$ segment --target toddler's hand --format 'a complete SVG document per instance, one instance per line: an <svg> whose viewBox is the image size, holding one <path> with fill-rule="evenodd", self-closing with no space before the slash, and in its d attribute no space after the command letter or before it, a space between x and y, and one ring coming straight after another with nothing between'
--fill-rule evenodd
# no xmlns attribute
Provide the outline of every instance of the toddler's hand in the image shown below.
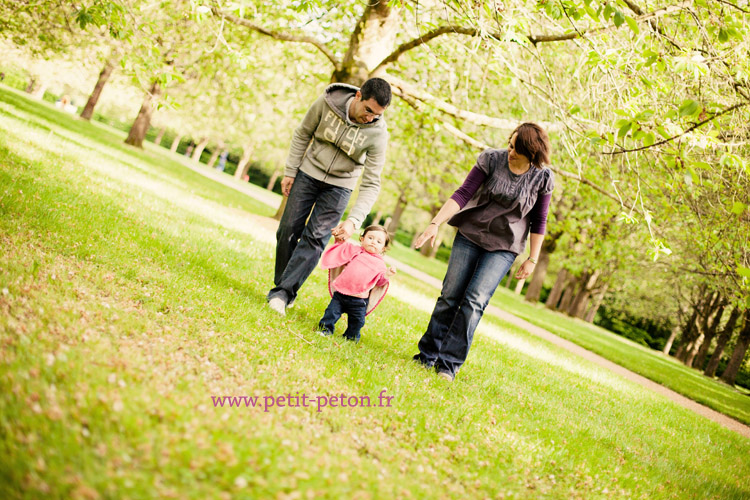
<svg viewBox="0 0 750 500"><path fill-rule="evenodd" d="M389 267L386 274L387 277L390 277L396 274L397 271L395 267Z"/></svg>

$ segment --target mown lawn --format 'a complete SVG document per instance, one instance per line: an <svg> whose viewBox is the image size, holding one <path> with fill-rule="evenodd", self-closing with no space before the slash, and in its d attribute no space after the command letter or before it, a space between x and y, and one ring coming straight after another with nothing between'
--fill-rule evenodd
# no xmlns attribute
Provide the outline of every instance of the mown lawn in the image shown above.
<svg viewBox="0 0 750 500"><path fill-rule="evenodd" d="M133 151L118 144L123 138L96 125L87 125L8 90L0 92L0 498L623 498L746 498L750 493L750 441L627 381L516 329L507 329L491 318L484 320L468 363L452 385L409 362L436 296L415 280L398 274L390 295L369 319L359 345L317 336L312 330L327 304L324 272L316 271L285 319L262 306L273 268L272 231L253 202L184 168L167 153ZM214 407L212 396L368 396L375 405L384 390L392 406L304 408Z"/></svg>
<svg viewBox="0 0 750 500"><path fill-rule="evenodd" d="M700 371L689 368L672 358L594 325L545 308L543 304L530 304L511 290L500 286L491 300L491 304L587 349L634 372L661 384L687 397L750 425L750 398L747 391L729 386L720 381L706 377ZM426 259L417 252L397 243L389 255L442 281L447 267L446 263L431 259Z"/></svg>

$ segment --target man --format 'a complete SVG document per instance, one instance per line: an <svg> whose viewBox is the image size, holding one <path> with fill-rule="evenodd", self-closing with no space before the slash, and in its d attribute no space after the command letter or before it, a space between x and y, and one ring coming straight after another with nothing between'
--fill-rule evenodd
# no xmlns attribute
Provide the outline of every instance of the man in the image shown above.
<svg viewBox="0 0 750 500"><path fill-rule="evenodd" d="M383 79L373 78L364 83L360 89L346 84L333 84L315 101L294 133L281 186L283 194L289 198L277 232L277 241L274 286L267 295L269 307L282 315L295 298L299 289L315 268L331 234L339 241L348 239L356 228L360 227L379 194L381 172L384 164L388 135L383 115L391 100L391 86ZM360 176L362 180L357 200L346 221L341 218Z"/></svg>

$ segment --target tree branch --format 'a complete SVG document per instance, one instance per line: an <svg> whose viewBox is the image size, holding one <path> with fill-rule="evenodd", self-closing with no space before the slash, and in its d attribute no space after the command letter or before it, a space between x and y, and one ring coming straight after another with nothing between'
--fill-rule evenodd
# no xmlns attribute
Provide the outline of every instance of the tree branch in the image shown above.
<svg viewBox="0 0 750 500"><path fill-rule="evenodd" d="M382 61L378 64L377 69L397 61L402 54L445 34L459 34L471 36L479 36L483 33L479 29L453 25L439 27L410 41L403 43ZM570 33L546 35L527 35L528 40L534 45L559 41L563 41L582 38L586 35L595 35L618 29L618 26L611 25L599 28L586 30L577 30ZM646 14L635 4L629 0L625 0L628 6L640 16L635 18L635 22L645 22L663 16L692 4L692 1L684 1L675 5L662 8ZM499 40L503 38L503 34L498 32L488 34L488 36Z"/></svg>
<svg viewBox="0 0 750 500"><path fill-rule="evenodd" d="M373 72L384 66L397 61L400 56L404 53L430 41L435 38L444 34L454 33L472 36L478 36L481 32L474 28L469 28L458 26L443 26L433 30L410 41L402 44L394 50L391 54L381 61Z"/></svg>
<svg viewBox="0 0 750 500"><path fill-rule="evenodd" d="M311 37L293 35L265 28L246 19L237 17L221 11L217 7L212 7L212 13L216 16L225 19L234 24L253 30L277 40L311 44L324 54L334 66L334 70L340 70L341 62L337 60L333 53L318 40Z"/></svg>
<svg viewBox="0 0 750 500"><path fill-rule="evenodd" d="M746 14L750 14L750 11L749 11L738 6L728 1L724 0L715 0L718 2L726 5L741 11L742 12Z"/></svg>
<svg viewBox="0 0 750 500"><path fill-rule="evenodd" d="M618 29L614 24L613 25L592 29L557 35L541 35L537 36L531 35L528 37L532 44L544 43L556 41L561 41L581 38L586 35L595 35L600 34ZM684 1L677 4L665 7L633 18L636 23L640 23L652 20L680 10L693 4L693 1ZM635 8L634 13L642 12L637 6L631 2L626 2L631 9Z"/></svg>
<svg viewBox="0 0 750 500"><path fill-rule="evenodd" d="M499 129L512 130L522 122L515 120L511 120L493 117L460 109L453 105L441 100L434 96L426 92L419 91L406 82L394 76L389 74L387 79L395 89L394 93L402 98L406 97L423 102L443 112L460 120L467 122ZM560 124L556 123L542 122L537 122L542 126L549 131L554 131L560 129Z"/></svg>
<svg viewBox="0 0 750 500"><path fill-rule="evenodd" d="M548 165L551 170L563 177L569 178L588 186L607 197L615 201L621 206L623 206L622 200L617 196L610 193L606 190L593 182L579 175ZM448 132L470 145L481 150L487 149L491 147L477 140L466 134L447 122L442 122L444 128ZM635 211L642 215L638 208L634 207Z"/></svg>
<svg viewBox="0 0 750 500"><path fill-rule="evenodd" d="M723 115L750 104L750 102L736 104L700 122L694 124L679 134L647 146L643 146L631 149L621 149L617 151L609 152L604 152L605 155L615 155L644 150L670 142L706 124Z"/></svg>

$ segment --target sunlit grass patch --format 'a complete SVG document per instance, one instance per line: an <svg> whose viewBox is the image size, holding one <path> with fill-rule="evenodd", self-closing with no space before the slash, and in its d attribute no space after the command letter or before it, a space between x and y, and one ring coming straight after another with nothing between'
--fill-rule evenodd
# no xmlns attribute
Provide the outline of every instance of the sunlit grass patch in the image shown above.
<svg viewBox="0 0 750 500"><path fill-rule="evenodd" d="M411 362L437 292L404 275L396 275L390 295L368 319L359 344L319 336L313 330L329 299L324 271L317 270L303 288L296 304L283 319L263 306L273 270L273 245L245 207L224 198L232 190L179 173L175 181L148 155L120 163L111 157L103 168L88 163L114 146L103 136L83 147L45 141L44 118L30 112L26 123L6 108L0 126L0 495L4 498L385 498L609 498L743 498L747 494L749 441L658 396L488 316L481 329L502 339L478 334L468 362L451 385ZM376 398L383 391L394 399L388 407L215 407L211 396L343 395ZM181 182L193 183L209 193L183 191Z"/></svg>

